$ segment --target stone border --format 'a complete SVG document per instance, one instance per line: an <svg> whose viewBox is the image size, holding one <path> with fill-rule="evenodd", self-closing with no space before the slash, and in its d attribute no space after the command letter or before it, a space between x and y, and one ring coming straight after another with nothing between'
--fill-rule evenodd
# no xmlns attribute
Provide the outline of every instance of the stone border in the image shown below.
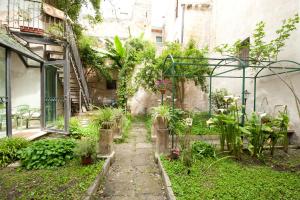
<svg viewBox="0 0 300 200"><path fill-rule="evenodd" d="M161 173L162 180L165 188L166 190L167 199L170 200L176 200L176 198L174 194L172 189L171 182L168 175L167 174L161 162L160 156L156 153L155 154L155 160L158 165L160 173Z"/></svg>
<svg viewBox="0 0 300 200"><path fill-rule="evenodd" d="M112 155L107 156L107 157L101 171L97 176L92 184L91 184L86 193L84 200L91 200L93 196L93 195L97 190L97 189L100 184L102 178L105 177L108 172L110 167L114 161L115 159L115 153L114 151L110 154Z"/></svg>

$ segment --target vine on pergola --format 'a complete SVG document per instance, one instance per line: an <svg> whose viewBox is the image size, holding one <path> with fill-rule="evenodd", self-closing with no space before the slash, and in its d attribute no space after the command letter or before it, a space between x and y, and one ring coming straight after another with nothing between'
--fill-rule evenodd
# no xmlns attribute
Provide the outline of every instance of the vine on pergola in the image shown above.
<svg viewBox="0 0 300 200"><path fill-rule="evenodd" d="M168 65L164 65L165 58L169 55L173 55L175 57L192 57L203 58L207 56L208 50L206 49L198 49L197 44L194 40L190 40L186 46L184 47L180 44L176 42L166 44L166 46L163 50L161 55L156 58L153 63L147 63L141 70L138 74L136 80L139 85L144 88L153 92L157 92L156 81L162 79L162 73L167 70ZM175 74L185 74L188 76L180 76L174 77L175 81L176 95L177 100L178 98L179 105L183 110L184 106L185 96L185 92L186 82L193 81L195 85L200 86L202 91L207 92L207 84L205 76L211 71L208 66L204 64L209 62L205 59L196 59L192 61L192 64L201 63L204 65L200 68L195 65L186 66L182 66L178 65L175 69Z"/></svg>

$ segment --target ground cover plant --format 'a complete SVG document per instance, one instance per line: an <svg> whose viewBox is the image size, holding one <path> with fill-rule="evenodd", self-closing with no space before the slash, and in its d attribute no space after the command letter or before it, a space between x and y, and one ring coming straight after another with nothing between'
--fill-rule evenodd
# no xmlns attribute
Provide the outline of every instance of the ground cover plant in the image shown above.
<svg viewBox="0 0 300 200"><path fill-rule="evenodd" d="M36 169L53 168L65 165L66 163L74 157L74 153L75 141L68 139L46 139L37 141L28 147L24 149L20 152L20 158L22 166L27 169Z"/></svg>
<svg viewBox="0 0 300 200"><path fill-rule="evenodd" d="M207 120L209 120L210 116L208 112L196 112L192 114L193 121L193 125L191 130L191 134L194 135L216 135L220 134L220 129L219 131L218 127L211 127L207 126Z"/></svg>
<svg viewBox="0 0 300 200"><path fill-rule="evenodd" d="M0 170L0 180L1 186L0 199L73 199L83 199L87 190L101 170L104 163L104 161L96 161L93 165L83 166L81 165L79 159L74 159L65 165L65 166L53 169L43 169L35 170L15 169L7 168Z"/></svg>
<svg viewBox="0 0 300 200"><path fill-rule="evenodd" d="M5 166L18 159L18 151L22 149L27 147L29 144L30 143L26 140L22 138L2 138L4 139L0 139L0 168Z"/></svg>
<svg viewBox="0 0 300 200"><path fill-rule="evenodd" d="M218 159L208 158L196 159L193 164L189 169L189 174L187 174L186 166L184 164L180 159L174 160L170 160L163 156L162 161L164 167L171 180L172 186L176 199L180 200L213 199L238 199L245 200L260 199L264 200L273 199L299 199L300 193L298 189L300 186L300 171L280 171L271 168L272 164L268 166L255 163L241 163L227 156ZM299 151L292 162L292 159L289 163L294 163L295 168L299 163Z"/></svg>

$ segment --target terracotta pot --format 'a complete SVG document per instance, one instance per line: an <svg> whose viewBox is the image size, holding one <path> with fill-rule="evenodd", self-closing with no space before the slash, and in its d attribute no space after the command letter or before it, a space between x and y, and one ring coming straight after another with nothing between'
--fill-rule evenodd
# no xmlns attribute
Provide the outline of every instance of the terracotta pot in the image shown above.
<svg viewBox="0 0 300 200"><path fill-rule="evenodd" d="M160 89L161 94L165 94L166 90L167 89Z"/></svg>
<svg viewBox="0 0 300 200"><path fill-rule="evenodd" d="M91 155L87 155L89 156L82 156L81 159L81 164L84 165L89 165L93 163L93 159L92 159Z"/></svg>

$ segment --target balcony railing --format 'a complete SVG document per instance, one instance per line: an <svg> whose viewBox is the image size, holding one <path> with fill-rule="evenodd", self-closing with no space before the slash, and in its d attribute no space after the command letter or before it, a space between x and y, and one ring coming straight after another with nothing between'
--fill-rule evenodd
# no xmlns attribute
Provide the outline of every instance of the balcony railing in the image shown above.
<svg viewBox="0 0 300 200"><path fill-rule="evenodd" d="M54 26L58 27L61 26L63 27L64 13L41 0L2 0L1 4L0 13L0 24L5 25L11 29L41 35L48 32L50 28ZM46 1L51 4L51 2Z"/></svg>

